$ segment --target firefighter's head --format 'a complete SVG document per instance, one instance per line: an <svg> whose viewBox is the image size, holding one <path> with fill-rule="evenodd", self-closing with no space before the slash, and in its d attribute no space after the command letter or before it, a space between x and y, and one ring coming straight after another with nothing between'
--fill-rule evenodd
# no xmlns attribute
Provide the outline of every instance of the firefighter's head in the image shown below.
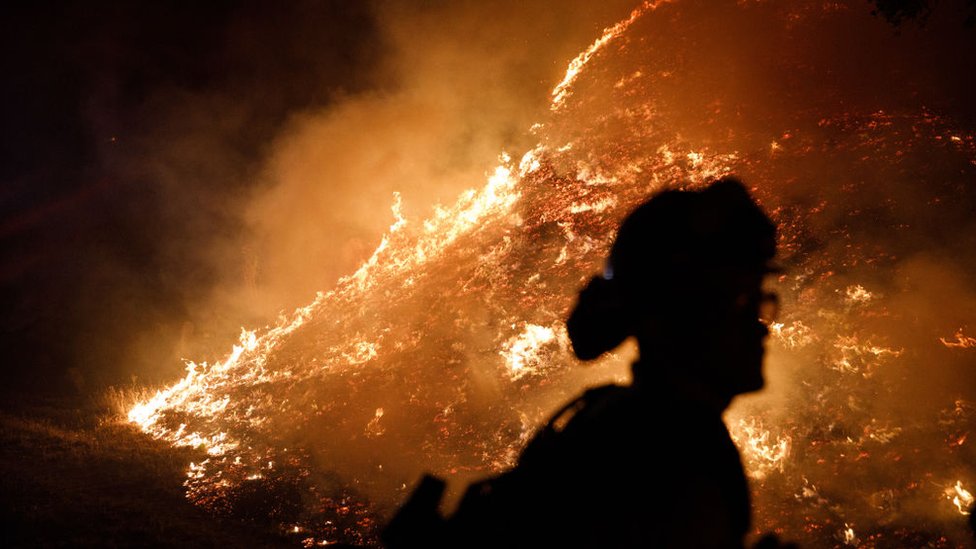
<svg viewBox="0 0 976 549"><path fill-rule="evenodd" d="M636 336L643 358L666 355L671 362L683 356L686 368L702 368L701 373L735 394L762 388L763 340L769 332L764 322L775 312L776 296L763 290L763 279L775 268L770 264L775 254L775 226L736 179L723 178L698 191L670 190L659 193L634 210L622 223L612 247L603 276L595 278L581 294L579 302L567 325L577 354L583 359L594 358L619 344L625 337Z"/></svg>

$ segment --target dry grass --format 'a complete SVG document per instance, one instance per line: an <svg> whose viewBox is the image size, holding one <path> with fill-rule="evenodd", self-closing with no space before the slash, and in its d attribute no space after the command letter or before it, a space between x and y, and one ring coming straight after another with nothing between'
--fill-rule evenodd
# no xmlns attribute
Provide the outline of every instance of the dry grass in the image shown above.
<svg viewBox="0 0 976 549"><path fill-rule="evenodd" d="M159 389L140 386L134 379L128 386L111 386L91 398L91 407L102 412L100 419L104 422L117 422L126 423L129 410L138 403L148 400L156 394Z"/></svg>
<svg viewBox="0 0 976 549"><path fill-rule="evenodd" d="M92 399L38 399L0 412L0 490L5 526L0 532L0 547L122 547L145 546L191 547L260 547L293 546L263 526L215 519L185 500L182 484L186 464L196 457L192 451L176 450L147 437L124 421L124 412L138 398L150 395L134 388L114 388Z"/></svg>

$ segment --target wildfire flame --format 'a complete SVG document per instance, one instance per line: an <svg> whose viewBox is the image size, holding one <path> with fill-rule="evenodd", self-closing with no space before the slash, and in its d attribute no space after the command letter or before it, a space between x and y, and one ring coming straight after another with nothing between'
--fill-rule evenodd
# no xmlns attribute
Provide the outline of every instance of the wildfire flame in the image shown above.
<svg viewBox="0 0 976 549"><path fill-rule="evenodd" d="M888 358L900 356L903 351L877 345L867 342L862 344L857 336L838 336L834 342L834 348L839 352L839 356L833 363L833 367L838 371L846 373L859 373L865 377L869 377L874 374L874 369Z"/></svg>
<svg viewBox="0 0 976 549"><path fill-rule="evenodd" d="M694 143L681 137L681 116L661 97L685 72L706 79L708 70L648 52L667 51L668 41L648 13L667 11L662 21L680 20L679 2L644 2L578 55L554 89L548 119L531 130L540 141L517 160L503 154L480 188L463 192L452 206L437 206L425 221L408 220L400 210L400 194L393 195L392 224L369 259L329 290L264 330L244 330L229 355L214 364L187 362L185 377L130 409L128 419L155 438L201 450L201 457L188 466L187 497L216 511L233 510L236 499L268 492L273 516L306 547L342 541L373 544L377 520L403 497L422 468L461 482L508 467L549 412L584 386L626 379L626 353L609 356L589 369L575 368L562 322L581 284L601 267L618 221L653 191L667 187L693 187L728 173L740 173L780 226L780 248L788 272L779 279L787 318L770 325L771 372L784 372L779 400L739 402L726 418L754 484L758 529L784 531L814 546L889 538L920 546L937 537L916 538L899 509L904 500L919 508L950 500L961 514L974 502L960 480L951 489L928 481L934 463L955 460L964 468L973 444L965 444L976 407L959 395L939 403L935 421L900 422L877 403L916 367L918 345L898 339L892 326L924 327L897 313L895 296L873 276L893 266L892 254L859 241L847 204L861 189L796 199L797 169L814 150L823 165L864 166L881 181L904 179L904 151L952 159L952 177L971 177L976 163L976 139L930 112L803 112L790 119L760 120L761 130L740 129L727 119ZM975 347L976 340L958 329L953 340L938 338L947 349ZM929 343L956 327L957 320L924 334ZM313 501L308 507L281 509L285 501ZM720 101L709 105L708 117L725 113ZM826 245L832 237L845 242L837 250ZM606 101L591 102L591 94L604 94ZM624 45L621 36L641 37Z"/></svg>
<svg viewBox="0 0 976 549"><path fill-rule="evenodd" d="M957 481L954 485L945 490L946 498L950 500L961 515L969 515L971 507L975 500L973 494L964 488L961 481Z"/></svg>
<svg viewBox="0 0 976 549"><path fill-rule="evenodd" d="M965 336L961 328L954 335L956 341L949 340L945 338L939 338L942 344L949 348L959 348L961 349L976 348L976 337Z"/></svg>
<svg viewBox="0 0 976 549"><path fill-rule="evenodd" d="M753 478L760 479L775 471L782 471L790 452L791 437L785 435L778 437L773 436L769 430L763 429L761 420L757 418L739 419L731 431L733 439L741 449L748 465L748 470Z"/></svg>
<svg viewBox="0 0 976 549"><path fill-rule="evenodd" d="M514 336L504 343L500 352L505 361L508 370L513 379L518 379L530 373L539 373L540 369L552 365L551 356L545 356L543 352L545 347L556 340L565 347L566 338L565 329L559 326L555 328L530 324L526 324L520 334ZM561 332L557 338L557 330Z"/></svg>
<svg viewBox="0 0 976 549"><path fill-rule="evenodd" d="M849 524L845 523L842 531L843 541L845 545L854 546L858 545L859 541L852 526Z"/></svg>
<svg viewBox="0 0 976 549"><path fill-rule="evenodd" d="M197 415L216 416L226 410L230 397L225 394L219 397L213 389L235 383L266 383L275 381L278 376L292 376L295 372L272 372L265 368L266 359L283 339L303 325L324 302L370 291L378 281L414 269L433 259L455 239L476 227L488 215L501 215L509 211L518 198L508 156L503 156L501 162L480 192L472 190L463 193L452 209L438 208L434 216L423 223L423 233L414 246L406 248L392 248L391 241L407 223L400 213L400 198L397 194L393 207L395 221L371 257L353 274L340 279L337 289L325 294L320 293L310 305L301 308L259 337L254 331L242 330L239 342L226 359L213 365L187 362L187 376L169 388L158 392L146 402L136 404L128 413L128 419L156 437L166 439L178 446L204 446L211 455L222 455L237 444L227 442L229 435L223 432L207 436L181 429L174 431L158 425L160 411L164 409ZM347 346L330 349L338 360L318 368L358 365L377 357L378 347L376 342L355 341ZM318 367L304 372L306 376L314 375ZM531 158L531 150L522 161Z"/></svg>
<svg viewBox="0 0 976 549"><path fill-rule="evenodd" d="M662 0L652 1L646 0L632 11L628 18L617 23L605 29L602 35L586 49L570 62L564 77L554 88L551 93L552 99L550 109L556 111L563 107L571 92L571 87L582 69L590 60L596 54L610 42L618 37L628 29L634 22L648 11L656 9L668 0Z"/></svg>
<svg viewBox="0 0 976 549"><path fill-rule="evenodd" d="M779 343L790 349L796 349L805 347L815 342L817 338L811 328L807 326L801 321L792 321L788 327L785 323L772 322L769 327L771 334Z"/></svg>
<svg viewBox="0 0 976 549"><path fill-rule="evenodd" d="M856 304L865 304L875 298L875 295L867 290L862 285L853 285L845 289L845 298L848 303L853 305Z"/></svg>

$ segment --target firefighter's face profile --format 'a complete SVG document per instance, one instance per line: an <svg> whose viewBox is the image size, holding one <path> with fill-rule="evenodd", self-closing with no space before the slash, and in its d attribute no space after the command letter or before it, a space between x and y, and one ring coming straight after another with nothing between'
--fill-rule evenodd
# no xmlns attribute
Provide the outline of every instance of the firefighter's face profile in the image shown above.
<svg viewBox="0 0 976 549"><path fill-rule="evenodd" d="M736 276L723 312L717 315L711 361L715 365L720 382L724 384L732 395L759 390L764 386L763 363L765 352L765 341L769 334L769 325L775 320L778 313L778 295L763 288L764 276L761 272Z"/></svg>
<svg viewBox="0 0 976 549"><path fill-rule="evenodd" d="M686 362L685 367L695 370L695 377L701 382L714 386L720 393L730 396L759 390L764 387L763 365L766 338L769 334L769 325L775 320L778 309L778 296L763 287L765 272L757 269L753 272L724 271L715 273L712 281L670 289L686 297L677 301L683 304L666 313L652 313L654 307L648 308L648 321L644 332L648 337L644 340L653 347L666 346L671 349L669 354Z"/></svg>

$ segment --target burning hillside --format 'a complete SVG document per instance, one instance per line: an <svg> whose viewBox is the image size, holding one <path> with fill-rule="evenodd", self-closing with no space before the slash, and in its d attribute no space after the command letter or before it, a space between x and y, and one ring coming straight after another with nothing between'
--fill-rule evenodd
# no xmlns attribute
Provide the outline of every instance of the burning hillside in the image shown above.
<svg viewBox="0 0 976 549"><path fill-rule="evenodd" d="M519 156L504 155L486 183L421 221L402 217L394 197L393 225L363 267L270 328L244 332L233 351L217 364L190 364L185 378L132 409L128 417L154 437L205 450L207 459L188 465L187 497L217 513L272 520L307 546L337 541L374 544L377 527L425 470L462 482L511 466L521 447L552 409L587 385L626 379L627 352L583 369L571 355L563 322L579 288L601 265L618 221L658 188L698 185L730 172L744 179L781 227L781 260L787 270L777 283L786 314L773 328L767 369L771 389L737 404L727 418L752 477L757 531L773 530L812 546L958 546L967 540L964 519L976 488L972 434L976 397L973 381L976 295L964 270L971 266L976 134L915 101L877 105L863 98L862 81L834 77L835 60L795 45L856 18L844 5L802 3L786 8L758 3L715 8L694 2L643 3L579 55L555 90L549 115L530 130L539 145Z"/></svg>

